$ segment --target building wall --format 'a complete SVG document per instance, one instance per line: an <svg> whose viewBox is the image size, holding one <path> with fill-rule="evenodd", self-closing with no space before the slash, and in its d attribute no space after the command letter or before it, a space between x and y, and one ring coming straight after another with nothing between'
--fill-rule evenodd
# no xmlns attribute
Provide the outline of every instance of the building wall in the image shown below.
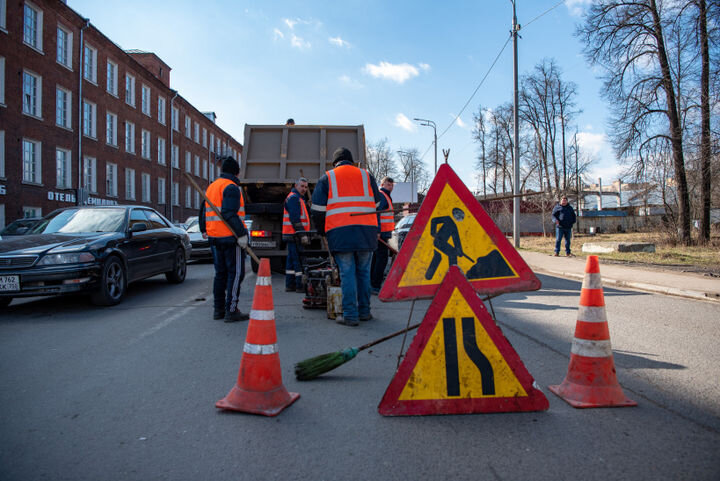
<svg viewBox="0 0 720 481"><path fill-rule="evenodd" d="M205 187L219 172L213 161L221 154L233 154L239 158L242 146L182 97L168 87L170 68L151 73L143 64L156 69L166 64L149 52L130 54L122 50L90 24L82 32L83 43L95 49L95 79L80 79L84 57L80 38L85 20L62 2L47 0L17 1L0 0L6 4L5 28L0 27L0 63L4 63L4 103L0 102L0 138L4 140L4 173L0 171L0 225L31 213L44 215L55 209L83 202L85 198L77 189L86 185L81 178L86 158L96 158L96 188L90 189L87 203L143 204L153 207L173 220L183 220L197 213L200 197L192 192L190 206L186 204L187 181L183 176L186 152L190 152L192 163L191 173L200 187ZM23 79L25 71L40 77L41 116L23 114ZM41 177L37 183L23 180L23 139L40 142ZM24 11L26 4L42 13L41 47L35 49L24 41ZM71 98L69 108L71 123L67 128L56 124L56 87L68 90ZM56 154L58 148L69 150L71 171L69 186L58 185ZM58 62L58 25L72 35L71 50L72 61L67 67ZM83 135L81 99L95 106L95 135ZM109 111L116 115L117 145L108 144L106 136L106 115ZM107 85L107 61L117 64L117 94L108 93ZM125 97L125 74L135 77L135 106L127 103ZM126 149L125 122L135 124L134 153ZM117 165L117 190L108 184L107 164ZM127 195L126 169L134 169L135 195ZM150 175L150 200L142 200L142 174ZM142 111L142 85L150 89L149 115ZM142 156L142 131L150 132L149 157ZM171 169L172 144L178 145L179 167ZM172 130L172 105L180 112L178 130ZM159 121L158 97L164 98L164 124ZM165 196L159 199L158 178L166 179ZM178 183L179 199L171 205L172 183ZM208 142L211 135L221 145L203 146L203 128ZM187 138L184 131L185 117L191 118L191 137ZM165 141L164 157L158 155L158 138ZM197 143L193 132L197 123L199 134ZM195 171L195 157L199 158L199 169Z"/></svg>

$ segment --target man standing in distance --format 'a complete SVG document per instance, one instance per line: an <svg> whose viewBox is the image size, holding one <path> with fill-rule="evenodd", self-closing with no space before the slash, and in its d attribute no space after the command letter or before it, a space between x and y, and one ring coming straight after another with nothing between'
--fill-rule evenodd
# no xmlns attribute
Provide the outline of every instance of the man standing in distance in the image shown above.
<svg viewBox="0 0 720 481"><path fill-rule="evenodd" d="M336 322L349 326L357 326L359 322L372 319L370 311L370 272L372 253L377 248L378 222L375 212L382 198L374 178L365 170L355 166L351 152L347 148L341 147L333 153L333 169L326 172L319 180L313 193L311 210L316 228L327 236L329 248L337 263L341 277L343 315L337 317Z"/></svg>
<svg viewBox="0 0 720 481"><path fill-rule="evenodd" d="M308 189L308 182L306 178L300 177L286 198L284 205L282 236L287 246L288 254L286 260L286 291L304 292L302 284L302 267L299 256L298 241L303 245L309 244L309 236L297 234L310 230L310 221L305 199L305 195Z"/></svg>
<svg viewBox="0 0 720 481"><path fill-rule="evenodd" d="M379 240L377 248L373 256L371 271L371 280L372 294L378 294L382 286L385 268L387 264L389 253L387 242L389 241L395 226L391 193L394 187L394 180L390 177L384 177L381 182L380 192L383 198L378 207L378 211L391 210L387 212L378 213L379 229L378 238Z"/></svg>
<svg viewBox="0 0 720 481"><path fill-rule="evenodd" d="M245 214L244 202L237 177L239 170L238 162L231 155L217 159L222 161L221 176L210 184L205 195L218 209L222 216L232 229L232 231L224 224L207 202L203 203L199 213L199 223L200 231L207 234L213 255L215 272L213 285L214 303L213 319L224 319L226 323L246 320L250 317L238 310L238 301L241 283L244 278L245 250L248 244L248 233L243 221ZM238 235L237 240L232 232Z"/></svg>
<svg viewBox="0 0 720 481"><path fill-rule="evenodd" d="M565 248L567 257L573 256L570 245L572 236L572 228L576 220L576 215L566 196L562 196L560 202L553 209L552 214L552 218L556 225L556 240L554 252L554 256L559 256L562 238L565 237Z"/></svg>

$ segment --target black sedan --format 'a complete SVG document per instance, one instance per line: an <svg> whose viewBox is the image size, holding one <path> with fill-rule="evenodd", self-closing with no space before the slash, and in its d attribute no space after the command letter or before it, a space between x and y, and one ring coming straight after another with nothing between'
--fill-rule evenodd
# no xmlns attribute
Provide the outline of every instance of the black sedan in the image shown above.
<svg viewBox="0 0 720 481"><path fill-rule="evenodd" d="M186 229L192 246L191 259L200 261L201 260L213 260L213 255L207 237L200 232L199 222L196 217L195 219L191 221Z"/></svg>
<svg viewBox="0 0 720 481"><path fill-rule="evenodd" d="M164 273L170 283L182 283L186 275L186 264L191 248L187 232L173 225L154 209L138 206L77 206L54 211L43 219L28 235L0 240L0 306L8 306L14 297L43 296L82 292L90 292L93 303L100 305L114 305L120 302L125 294L128 283Z"/></svg>

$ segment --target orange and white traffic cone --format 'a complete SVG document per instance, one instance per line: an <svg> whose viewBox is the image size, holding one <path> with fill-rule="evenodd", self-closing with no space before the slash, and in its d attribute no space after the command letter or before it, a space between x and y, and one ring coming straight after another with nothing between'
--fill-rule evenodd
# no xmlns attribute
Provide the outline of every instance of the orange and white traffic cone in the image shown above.
<svg viewBox="0 0 720 481"><path fill-rule="evenodd" d="M216 403L217 408L272 416L276 415L299 398L300 394L287 391L283 384L278 350L271 282L269 259L263 257L259 266L252 308L236 385L231 390L227 396Z"/></svg>
<svg viewBox="0 0 720 481"><path fill-rule="evenodd" d="M611 346L603 292L597 256L588 256L581 293L579 309L567 375L562 384L549 386L550 390L574 407L579 408L637 406L636 402L627 398L624 394L617 380Z"/></svg>

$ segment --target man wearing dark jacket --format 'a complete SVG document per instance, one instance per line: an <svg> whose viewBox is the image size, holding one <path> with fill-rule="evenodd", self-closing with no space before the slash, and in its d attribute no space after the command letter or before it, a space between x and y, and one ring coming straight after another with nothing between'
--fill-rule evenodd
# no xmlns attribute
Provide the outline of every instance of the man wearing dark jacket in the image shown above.
<svg viewBox="0 0 720 481"><path fill-rule="evenodd" d="M249 316L238 309L238 301L241 283L244 278L245 252L248 242L248 233L243 221L245 214L244 204L237 176L239 172L239 163L233 158L229 156L220 159L222 163L222 173L207 189L206 196L220 211L222 216L232 229L232 232L215 213L213 209L205 202L199 211L199 227L202 234L207 234L213 255L215 273L213 285L214 303L214 319L224 319L226 323L247 320ZM238 236L237 240L233 232Z"/></svg>
<svg viewBox="0 0 720 481"><path fill-rule="evenodd" d="M560 248L563 237L565 238L565 246L566 256L570 257L573 256L570 245L572 234L572 228L576 220L575 212L569 203L567 197L563 196L559 204L554 207L552 213L552 218L556 226L556 240L554 254L555 256L559 256Z"/></svg>
<svg viewBox="0 0 720 481"><path fill-rule="evenodd" d="M300 177L286 198L284 206L282 237L286 244L288 252L286 259L286 292L304 292L302 278L303 272L300 260L298 243L306 246L309 242L309 237L300 233L310 230L310 220L305 201L305 195L308 189L308 182L306 178Z"/></svg>
<svg viewBox="0 0 720 481"><path fill-rule="evenodd" d="M359 322L372 319L370 311L370 273L372 253L377 248L378 222L376 213L377 207L382 199L374 178L364 169L360 169L354 165L352 154L347 148L341 147L333 153L333 169L325 173L319 180L313 193L311 210L317 231L327 236L329 248L334 257L339 269L341 281L343 315L337 318L336 322L349 326L357 326Z"/></svg>
<svg viewBox="0 0 720 481"><path fill-rule="evenodd" d="M373 294L377 295L382 287L384 276L384 272L388 261L389 253L387 243L390 239L395 226L391 193L394 187L394 180L390 177L384 177L381 182L381 186L380 191L383 198L378 208L379 211L385 211L390 210L390 212L384 212L378 215L379 226L378 243L377 249L373 256L371 270L371 285Z"/></svg>

